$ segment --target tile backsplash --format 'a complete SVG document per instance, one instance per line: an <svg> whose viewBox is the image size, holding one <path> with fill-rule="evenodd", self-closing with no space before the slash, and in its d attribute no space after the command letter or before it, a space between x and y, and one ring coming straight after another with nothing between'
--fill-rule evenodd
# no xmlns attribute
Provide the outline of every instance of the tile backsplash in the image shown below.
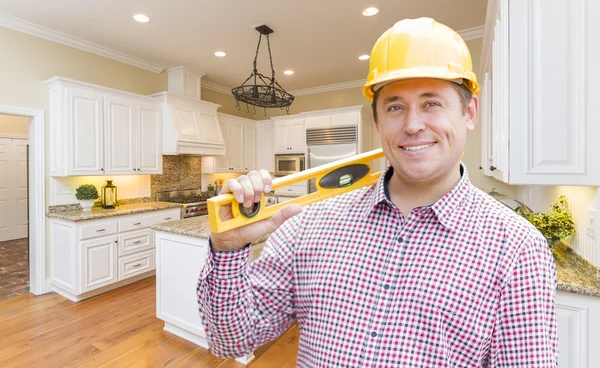
<svg viewBox="0 0 600 368"><path fill-rule="evenodd" d="M177 155L163 155L163 175L151 175L151 194L152 198L156 198L156 193L162 191L176 190L195 189L200 188L202 184L201 165L201 156Z"/></svg>

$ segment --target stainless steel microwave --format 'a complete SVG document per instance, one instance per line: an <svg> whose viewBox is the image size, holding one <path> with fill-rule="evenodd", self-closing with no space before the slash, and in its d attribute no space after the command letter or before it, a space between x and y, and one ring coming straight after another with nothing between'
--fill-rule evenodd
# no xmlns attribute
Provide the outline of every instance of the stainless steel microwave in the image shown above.
<svg viewBox="0 0 600 368"><path fill-rule="evenodd" d="M297 172L304 171L305 167L305 154L275 154L275 176L284 176L292 174Z"/></svg>

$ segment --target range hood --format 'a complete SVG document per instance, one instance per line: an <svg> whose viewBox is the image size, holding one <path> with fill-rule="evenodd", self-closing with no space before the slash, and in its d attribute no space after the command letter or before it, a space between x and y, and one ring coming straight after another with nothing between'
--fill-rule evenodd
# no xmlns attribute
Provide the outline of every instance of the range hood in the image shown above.
<svg viewBox="0 0 600 368"><path fill-rule="evenodd" d="M167 70L168 76L168 91L151 95L152 97L161 101L162 117L162 154L181 154L207 156L219 156L225 154L225 144L218 117L217 110L220 105L200 100L200 80L203 74L195 73L184 67L178 67Z"/></svg>

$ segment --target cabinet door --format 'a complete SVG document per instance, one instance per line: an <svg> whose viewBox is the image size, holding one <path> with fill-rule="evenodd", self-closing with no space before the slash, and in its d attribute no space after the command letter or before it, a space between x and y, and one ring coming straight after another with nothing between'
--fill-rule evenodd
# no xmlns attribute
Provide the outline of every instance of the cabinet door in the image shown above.
<svg viewBox="0 0 600 368"><path fill-rule="evenodd" d="M275 172L274 159L274 140L273 138L274 126L273 122L262 122L256 124L256 169L264 169L270 172Z"/></svg>
<svg viewBox="0 0 600 368"><path fill-rule="evenodd" d="M351 112L349 113L344 113L331 115L331 127L344 126L351 126L358 125L361 117L359 112Z"/></svg>
<svg viewBox="0 0 600 368"><path fill-rule="evenodd" d="M228 136L228 123L221 123L220 126L225 144L225 154L222 156L216 156L214 160L215 160L215 164L216 172L229 172L230 165L229 164L229 147L227 143L229 139Z"/></svg>
<svg viewBox="0 0 600 368"><path fill-rule="evenodd" d="M98 238L92 240L81 242L82 266L82 278L81 293L96 289L113 283L117 281L117 243L118 237L115 235L113 236Z"/></svg>
<svg viewBox="0 0 600 368"><path fill-rule="evenodd" d="M235 172L240 172L244 171L244 162L243 158L244 150L244 127L242 123L238 122L234 122L232 123L228 123L228 137L226 142L227 150L227 154L229 163L229 167L230 171Z"/></svg>
<svg viewBox="0 0 600 368"><path fill-rule="evenodd" d="M243 172L248 172L252 170L256 169L256 128L254 123L248 122L244 122L244 152L243 156L244 168Z"/></svg>
<svg viewBox="0 0 600 368"><path fill-rule="evenodd" d="M68 145L66 154L67 156L67 175L102 175L104 171L104 159L103 155L104 151L103 126L103 93L75 87L68 87L65 92L67 100L66 109L67 129Z"/></svg>
<svg viewBox="0 0 600 368"><path fill-rule="evenodd" d="M105 94L104 102L105 134L105 174L132 174L136 172L135 159L137 148L135 136L135 100L109 94Z"/></svg>
<svg viewBox="0 0 600 368"><path fill-rule="evenodd" d="M288 126L285 122L275 121L274 124L274 147L275 153L289 153L289 139Z"/></svg>
<svg viewBox="0 0 600 368"><path fill-rule="evenodd" d="M289 122L288 130L287 132L290 151L295 152L304 152L306 149L306 135L305 131L304 120L295 120Z"/></svg>
<svg viewBox="0 0 600 368"><path fill-rule="evenodd" d="M600 8L597 1L576 1L568 0L538 1L529 0L510 2L510 155L510 184L566 185L591 185L596 186L600 184L600 166L595 162L600 154L600 146L597 142L600 132L597 85L600 77L595 66L600 60L599 46L596 37L600 32L600 23L596 20L600 14Z"/></svg>
<svg viewBox="0 0 600 368"><path fill-rule="evenodd" d="M136 168L138 173L145 174L162 174L162 160L161 137L161 111L159 105L147 102L138 101L136 104L136 112L138 125L137 130L138 142L137 146L138 148L137 152L138 156Z"/></svg>
<svg viewBox="0 0 600 368"><path fill-rule="evenodd" d="M321 116L307 117L305 120L305 128L308 129L329 128L331 125L331 120L332 120L330 115L324 115L326 116Z"/></svg>

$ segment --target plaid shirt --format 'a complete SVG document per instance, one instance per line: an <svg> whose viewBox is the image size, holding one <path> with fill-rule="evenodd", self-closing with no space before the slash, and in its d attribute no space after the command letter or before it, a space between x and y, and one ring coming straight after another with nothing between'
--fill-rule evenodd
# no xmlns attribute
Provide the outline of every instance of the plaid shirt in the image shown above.
<svg viewBox="0 0 600 368"><path fill-rule="evenodd" d="M546 241L533 226L509 209L470 184L464 165L461 180L450 192L430 206L415 208L405 217L389 199L386 183L391 173L390 168L376 185L366 187L305 207L303 212L287 221L271 235L259 259L248 266L249 247L239 251L210 254L198 281L199 306L212 352L217 356L240 357L282 334L296 318L301 332L298 351L297 367L555 367L558 353L557 326L554 303L556 280L555 264Z"/></svg>

